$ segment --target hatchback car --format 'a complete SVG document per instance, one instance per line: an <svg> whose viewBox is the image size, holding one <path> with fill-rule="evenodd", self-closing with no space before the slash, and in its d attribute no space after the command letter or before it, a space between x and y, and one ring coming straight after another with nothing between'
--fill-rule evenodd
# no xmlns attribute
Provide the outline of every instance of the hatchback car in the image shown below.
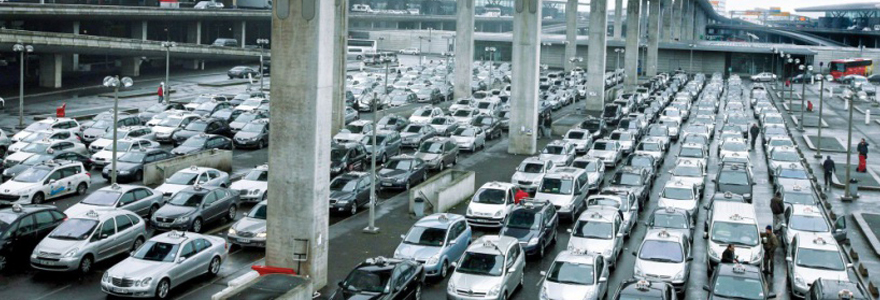
<svg viewBox="0 0 880 300"><path fill-rule="evenodd" d="M489 182L481 186L473 196L467 207L466 214L467 221L471 226L490 227L502 227L515 204L515 195L518 189L515 185L509 183L499 182Z"/></svg>
<svg viewBox="0 0 880 300"><path fill-rule="evenodd" d="M587 157L592 157L601 159L607 167L616 165L622 159L623 153L621 146L617 141L611 140L601 139L594 142L591 149L586 154Z"/></svg>
<svg viewBox="0 0 880 300"><path fill-rule="evenodd" d="M688 236L677 232L664 229L651 229L646 234L638 250L632 252L636 259L634 266L634 278L641 279L666 282L671 284L679 294L684 294L691 268L692 255Z"/></svg>
<svg viewBox="0 0 880 300"><path fill-rule="evenodd" d="M688 212L684 210L671 207L665 207L663 208L657 208L649 215L648 219L645 223L648 229L662 229L668 232L674 232L684 235L690 241L692 241L695 228L694 224L696 220L692 218Z"/></svg>
<svg viewBox="0 0 880 300"><path fill-rule="evenodd" d="M557 241L557 230L559 219L554 205L547 201L543 200L522 200L519 206L514 207L504 225L498 233L502 236L508 236L517 239L524 252L528 255L532 255L543 258L547 247Z"/></svg>
<svg viewBox="0 0 880 300"><path fill-rule="evenodd" d="M565 140L554 140L546 145L539 155L538 158L542 160L549 161L556 167L569 166L573 161L576 155L576 145L568 142Z"/></svg>
<svg viewBox="0 0 880 300"><path fill-rule="evenodd" d="M144 186L134 185L124 185L115 184L102 188L89 194L86 198L65 210L65 214L70 215L80 215L93 210L122 209L130 211L143 217L148 218L164 204L164 200L162 194Z"/></svg>
<svg viewBox="0 0 880 300"><path fill-rule="evenodd" d="M228 173L212 168L192 166L179 170L166 179L164 183L156 188L156 191L160 192L167 198L171 197L179 191L189 187L197 185L206 186L216 186L227 187L231 184Z"/></svg>
<svg viewBox="0 0 880 300"><path fill-rule="evenodd" d="M485 235L472 243L468 248L459 262L454 265L455 269L447 284L447 298L459 300L472 299L508 299L513 292L522 285L524 280L525 254L515 238L493 235Z"/></svg>
<svg viewBox="0 0 880 300"><path fill-rule="evenodd" d="M71 194L84 195L91 184L91 176L80 162L62 161L48 161L24 171L0 185L0 203L40 204L48 200Z"/></svg>
<svg viewBox="0 0 880 300"><path fill-rule="evenodd" d="M424 217L418 221L409 229L407 233L401 236L402 241L394 252L394 258L403 259L410 259L421 263L425 270L425 275L434 277L445 278L450 266L461 258L470 243L472 235L472 230L463 216L454 214L439 213Z"/></svg>
<svg viewBox="0 0 880 300"><path fill-rule="evenodd" d="M574 224L572 228L568 230L571 235L568 244L568 248L602 255L609 267L613 268L616 264L617 259L623 248L624 233L622 232L622 228L623 219L620 212L616 208L601 206L590 207L580 215L578 219Z"/></svg>
<svg viewBox="0 0 880 300"><path fill-rule="evenodd" d="M745 164L739 163L723 163L720 168L716 176L713 180L716 186L716 192L730 192L741 195L750 203L752 202L752 193L755 182Z"/></svg>
<svg viewBox="0 0 880 300"><path fill-rule="evenodd" d="M221 187L196 185L184 189L176 193L167 201L165 205L153 214L150 221L151 226L157 230L181 230L199 233L204 229L202 225L221 219L231 221L235 219L239 204L239 196L237 192Z"/></svg>
<svg viewBox="0 0 880 300"><path fill-rule="evenodd" d="M17 267L19 262L27 262L29 257L33 252L35 246L60 224L66 220L67 216L59 211L56 206L44 205L23 205L15 204L9 207L0 208L0 271L6 270L10 267Z"/></svg>
<svg viewBox="0 0 880 300"><path fill-rule="evenodd" d="M522 161L519 166L515 169L515 173L512 175L511 182L519 188L527 192L532 192L536 191L545 174L551 171L554 167L552 163L546 160L542 160L538 157L529 157Z"/></svg>
<svg viewBox="0 0 880 300"><path fill-rule="evenodd" d="M696 218L697 208L700 201L700 193L697 189L696 185L679 181L677 182L668 181L667 183L659 194L658 207L672 207L688 211L692 217Z"/></svg>
<svg viewBox="0 0 880 300"><path fill-rule="evenodd" d="M458 162L459 148L455 141L449 138L435 137L422 142L414 156L425 161L428 168L443 171L447 167L457 165Z"/></svg>
<svg viewBox="0 0 880 300"><path fill-rule="evenodd" d="M450 137L458 146L460 150L467 150L474 153L476 150L485 148L487 137L486 132L484 132L482 127L470 126L469 125L464 127L460 127L453 131Z"/></svg>
<svg viewBox="0 0 880 300"><path fill-rule="evenodd" d="M540 272L544 278L541 289L540 299L576 299L593 300L606 299L608 290L608 279L610 272L604 258L600 255L573 250L565 250L558 254L547 271Z"/></svg>
<svg viewBox="0 0 880 300"><path fill-rule="evenodd" d="M338 288L329 299L333 300L360 299L367 297L377 299L421 299L424 274L423 266L412 260L391 259L382 257L368 259L357 266L338 284Z"/></svg>

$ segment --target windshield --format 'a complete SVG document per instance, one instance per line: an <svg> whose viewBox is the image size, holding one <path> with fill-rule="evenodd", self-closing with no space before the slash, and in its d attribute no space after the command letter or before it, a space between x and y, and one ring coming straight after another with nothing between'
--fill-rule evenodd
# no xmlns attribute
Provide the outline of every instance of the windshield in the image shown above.
<svg viewBox="0 0 880 300"><path fill-rule="evenodd" d="M439 247L443 246L446 236L446 228L423 227L419 226L414 226L408 232L403 241L404 243L408 244Z"/></svg>
<svg viewBox="0 0 880 300"><path fill-rule="evenodd" d="M259 204L252 208L248 213L247 217L256 219L265 220L267 217L267 205L265 204Z"/></svg>
<svg viewBox="0 0 880 300"><path fill-rule="evenodd" d="M205 145L206 140L207 142L207 137L199 136L198 135L187 139L184 143L181 144L181 146L188 147L200 148Z"/></svg>
<svg viewBox="0 0 880 300"><path fill-rule="evenodd" d="M357 134L362 133L366 132L365 131L366 126L360 125L349 125L344 129L346 129L351 133Z"/></svg>
<svg viewBox="0 0 880 300"><path fill-rule="evenodd" d="M438 154L442 153L442 149L443 143L433 142L424 142L419 148L418 152L425 153L434 154Z"/></svg>
<svg viewBox="0 0 880 300"><path fill-rule="evenodd" d="M406 171L410 170L415 164L415 160L405 159L393 159L383 168L386 169L402 170Z"/></svg>
<svg viewBox="0 0 880 300"><path fill-rule="evenodd" d="M508 228L531 229L538 229L541 223L540 220L540 214L534 211L530 210L516 210L509 217L505 226Z"/></svg>
<svg viewBox="0 0 880 300"><path fill-rule="evenodd" d="M422 127L421 125L409 125L405 130L405 132L412 133L418 133L421 131Z"/></svg>
<svg viewBox="0 0 880 300"><path fill-rule="evenodd" d="M51 170L42 168L31 168L24 171L11 180L18 182L31 183L39 182L49 174Z"/></svg>
<svg viewBox="0 0 880 300"><path fill-rule="evenodd" d="M245 113L240 115L232 122L243 123L248 123L253 120L258 118L258 114L249 113Z"/></svg>
<svg viewBox="0 0 880 300"><path fill-rule="evenodd" d="M763 284L759 277L752 278L741 276L718 276L713 289L713 295L720 297L724 297L730 299L736 299L759 300L765 299Z"/></svg>
<svg viewBox="0 0 880 300"><path fill-rule="evenodd" d="M568 139L578 139L576 140L584 139L586 135L584 132L574 131L576 132L568 132L565 138Z"/></svg>
<svg viewBox="0 0 880 300"><path fill-rule="evenodd" d="M548 281L562 284L581 285L593 285L594 269L593 265L579 263L560 261L556 261L551 266L546 278Z"/></svg>
<svg viewBox="0 0 880 300"><path fill-rule="evenodd" d="M248 124L244 126L241 130L243 132L259 133L262 132L265 125L260 123L248 123Z"/></svg>
<svg viewBox="0 0 880 300"><path fill-rule="evenodd" d="M564 147L562 146L549 145L544 148L542 153L544 154L548 154L559 155L564 154Z"/></svg>
<svg viewBox="0 0 880 300"><path fill-rule="evenodd" d="M21 140L21 142L30 143L42 140L47 138L53 134L52 132L35 132L28 135Z"/></svg>
<svg viewBox="0 0 880 300"><path fill-rule="evenodd" d="M799 160L799 157L796 152L790 151L774 151L771 158L772 160L790 162L794 162Z"/></svg>
<svg viewBox="0 0 880 300"><path fill-rule="evenodd" d="M49 148L50 144L46 143L31 143L21 149L22 152L31 153L45 153L48 148Z"/></svg>
<svg viewBox="0 0 880 300"><path fill-rule="evenodd" d="M54 156L50 155L46 155L36 154L38 155L33 155L26 159L19 164L24 165L32 166L54 158Z"/></svg>
<svg viewBox="0 0 880 300"><path fill-rule="evenodd" d="M682 147L679 153L680 158L681 157L702 158L704 157L702 149L694 147Z"/></svg>
<svg viewBox="0 0 880 300"><path fill-rule="evenodd" d="M185 185L194 185L195 181L199 174L198 173L184 172L177 172L167 179L166 183L170 184Z"/></svg>
<svg viewBox="0 0 880 300"><path fill-rule="evenodd" d="M120 192L104 190L99 190L92 193L87 197L81 201L82 204L86 204L100 206L111 206L115 205L121 194Z"/></svg>
<svg viewBox="0 0 880 300"><path fill-rule="evenodd" d="M642 143L638 146L637 150L653 152L658 152L662 151L661 145L657 143Z"/></svg>
<svg viewBox="0 0 880 300"><path fill-rule="evenodd" d="M459 101L455 103L458 105L470 105L470 101L468 100L459 100Z"/></svg>
<svg viewBox="0 0 880 300"><path fill-rule="evenodd" d="M431 120L431 124L434 125L445 125L446 123L446 118L444 117L436 117Z"/></svg>
<svg viewBox="0 0 880 300"><path fill-rule="evenodd" d="M778 176L781 178L802 179L806 179L809 177L808 176L805 170L801 169L781 169L781 170Z"/></svg>
<svg viewBox="0 0 880 300"><path fill-rule="evenodd" d="M357 180L353 180L348 178L338 177L331 182L329 189L332 191L342 191L349 192L354 191L357 185Z"/></svg>
<svg viewBox="0 0 880 300"><path fill-rule="evenodd" d="M727 142L722 145L722 150L729 151L734 151L741 152L748 151L748 147L747 145L743 143L733 142Z"/></svg>
<svg viewBox="0 0 880 300"><path fill-rule="evenodd" d="M645 260L668 263L679 263L684 261L684 253L681 244L671 241L647 240L643 243L639 253L639 258Z"/></svg>
<svg viewBox="0 0 880 300"><path fill-rule="evenodd" d="M574 184L573 180L569 179L548 178L544 178L541 185L540 190L541 193L557 194L568 195L572 194Z"/></svg>
<svg viewBox="0 0 880 300"><path fill-rule="evenodd" d="M544 165L539 163L532 163L524 162L518 167L517 171L525 173L543 173L543 171Z"/></svg>
<svg viewBox="0 0 880 300"><path fill-rule="evenodd" d="M664 127L657 126L653 126L649 129L648 134L648 136L661 137L666 137L668 134L668 129Z"/></svg>
<svg viewBox="0 0 880 300"><path fill-rule="evenodd" d="M664 198L676 200L694 200L693 190L685 188L665 188L662 197Z"/></svg>
<svg viewBox="0 0 880 300"><path fill-rule="evenodd" d="M584 169L587 172L596 172L598 169L598 165L596 162L592 161L585 161L579 160L581 161L574 161L572 165L572 167Z"/></svg>
<svg viewBox="0 0 880 300"><path fill-rule="evenodd" d="M758 245L759 239L757 228L755 224L734 223L728 222L722 222L716 221L712 229L712 241L719 244L730 244L746 246L754 246Z"/></svg>
<svg viewBox="0 0 880 300"><path fill-rule="evenodd" d="M453 135L455 136L472 137L476 136L476 130L473 128L457 128Z"/></svg>
<svg viewBox="0 0 880 300"><path fill-rule="evenodd" d="M610 135L610 139L615 140L630 140L632 139L632 135L626 132L615 132Z"/></svg>
<svg viewBox="0 0 880 300"><path fill-rule="evenodd" d="M169 262L173 262L177 253L180 244L174 244L151 241L147 241L144 245L140 247L132 257L139 259L151 261Z"/></svg>
<svg viewBox="0 0 880 300"><path fill-rule="evenodd" d="M505 204L506 192L507 191L498 189L481 189L473 198L472 202L476 203L491 204Z"/></svg>
<svg viewBox="0 0 880 300"><path fill-rule="evenodd" d="M468 274L480 275L499 276L502 274L502 268L504 264L504 256L497 254L490 254L470 252L466 252L461 261L460 265L456 268L456 272Z"/></svg>
<svg viewBox="0 0 880 300"><path fill-rule="evenodd" d="M601 142L597 142L595 143L594 143L592 148L593 150L612 151L616 150L614 144L614 143Z"/></svg>
<svg viewBox="0 0 880 300"><path fill-rule="evenodd" d="M431 116L432 112L432 110L426 109L419 109L421 110L417 110L413 115L415 116L426 117Z"/></svg>
<svg viewBox="0 0 880 300"><path fill-rule="evenodd" d="M575 237L610 240L614 237L613 224L609 222L604 222L588 221L578 220L574 226L572 235Z"/></svg>
<svg viewBox="0 0 880 300"><path fill-rule="evenodd" d="M383 293L392 275L392 269L388 268L389 269L382 269L370 271L360 269L356 269L351 272L341 284L344 289L349 291L356 292Z"/></svg>
<svg viewBox="0 0 880 300"><path fill-rule="evenodd" d="M788 223L789 228L800 231L819 232L829 232L830 230L828 225L824 218L825 217L818 216L796 215L792 215Z"/></svg>
<svg viewBox="0 0 880 300"><path fill-rule="evenodd" d="M174 195L167 203L178 206L197 207L202 203L203 195L190 192L182 191Z"/></svg>
<svg viewBox="0 0 880 300"><path fill-rule="evenodd" d="M748 176L747 172L738 171L724 171L720 173L718 181L719 184L736 185L749 185Z"/></svg>
<svg viewBox="0 0 880 300"><path fill-rule="evenodd" d="M100 121L96 121L90 128L99 129L105 129L110 127L111 125L111 121L107 120L98 120Z"/></svg>
<svg viewBox="0 0 880 300"><path fill-rule="evenodd" d="M73 218L75 219L69 219L61 224L54 230L53 230L49 236L50 238L64 240L85 240L90 236L98 224L98 220Z"/></svg>
<svg viewBox="0 0 880 300"><path fill-rule="evenodd" d="M682 165L678 165L672 170L672 174L675 176L695 177L699 177L703 175L701 169L697 167L691 166Z"/></svg>
<svg viewBox="0 0 880 300"><path fill-rule="evenodd" d="M797 265L803 267L808 268L832 270L842 271L845 270L845 265L838 251L833 251L805 248L799 248L797 255Z"/></svg>
<svg viewBox="0 0 880 300"><path fill-rule="evenodd" d="M242 179L245 180L256 181L267 182L268 178L268 171L264 170L252 170Z"/></svg>
<svg viewBox="0 0 880 300"><path fill-rule="evenodd" d="M816 205L816 201L813 197L811 193L807 192L801 192L787 191L783 199L785 203L794 204Z"/></svg>
<svg viewBox="0 0 880 300"><path fill-rule="evenodd" d="M181 118L173 117L168 117L159 122L157 126L170 127L176 127L180 124L182 120Z"/></svg>
<svg viewBox="0 0 880 300"><path fill-rule="evenodd" d="M613 181L615 184L622 185L630 185L628 186L640 185L642 184L641 180L642 178L639 174L629 173L625 173L621 172L616 174Z"/></svg>
<svg viewBox="0 0 880 300"><path fill-rule="evenodd" d="M141 152L130 152L124 154L118 158L119 163L120 162L125 162L138 163L143 162L144 158L146 157L147 153Z"/></svg>
<svg viewBox="0 0 880 300"><path fill-rule="evenodd" d="M655 214L653 217L652 226L660 228L681 229L688 229L688 221L685 215L679 214Z"/></svg>
<svg viewBox="0 0 880 300"><path fill-rule="evenodd" d="M472 111L471 110L459 109L461 110L457 110L454 114L454 116L459 117L468 117L472 115Z"/></svg>
<svg viewBox="0 0 880 300"><path fill-rule="evenodd" d="M194 121L185 127L186 130L203 132L207 127L208 123L204 121Z"/></svg>

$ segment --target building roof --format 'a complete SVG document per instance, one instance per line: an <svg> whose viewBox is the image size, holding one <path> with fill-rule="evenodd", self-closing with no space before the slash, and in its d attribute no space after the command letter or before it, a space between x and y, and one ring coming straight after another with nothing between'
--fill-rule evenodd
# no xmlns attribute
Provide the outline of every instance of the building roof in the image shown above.
<svg viewBox="0 0 880 300"><path fill-rule="evenodd" d="M796 12L815 12L838 11L865 11L880 10L880 2L873 3L854 3L836 4L816 6L800 8L795 9Z"/></svg>

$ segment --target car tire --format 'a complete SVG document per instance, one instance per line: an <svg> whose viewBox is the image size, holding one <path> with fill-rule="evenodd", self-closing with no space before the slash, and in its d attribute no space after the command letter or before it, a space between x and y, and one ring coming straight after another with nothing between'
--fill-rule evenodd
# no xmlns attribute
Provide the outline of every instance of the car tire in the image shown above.
<svg viewBox="0 0 880 300"><path fill-rule="evenodd" d="M142 237L138 237L134 242L132 245L131 253L135 251L142 246L144 242L144 238Z"/></svg>
<svg viewBox="0 0 880 300"><path fill-rule="evenodd" d="M445 260L444 260L441 266L440 273L439 275L441 280L445 278L448 274L448 272L449 266L447 261Z"/></svg>
<svg viewBox="0 0 880 300"><path fill-rule="evenodd" d="M45 198L42 192L37 192L33 197L32 199L32 203L35 204L41 204L45 199Z"/></svg>
<svg viewBox="0 0 880 300"><path fill-rule="evenodd" d="M196 218L191 225L191 231L196 233L200 233L202 229L203 223L201 218Z"/></svg>
<svg viewBox="0 0 880 300"><path fill-rule="evenodd" d="M358 205L357 201L354 201L351 206L350 211L350 213L352 216L357 214L358 210Z"/></svg>
<svg viewBox="0 0 880 300"><path fill-rule="evenodd" d="M211 261L208 268L208 272L211 276L215 276L219 274L220 269L221 265L221 261L220 257L214 257Z"/></svg>
<svg viewBox="0 0 880 300"><path fill-rule="evenodd" d="M91 272L92 267L94 262L94 260L91 255L87 255L83 257L78 266L78 271L83 274L87 274L87 273Z"/></svg>
<svg viewBox="0 0 880 300"><path fill-rule="evenodd" d="M423 183L427 181L428 175L427 177L427 172L424 172L422 178L421 183Z"/></svg>
<svg viewBox="0 0 880 300"><path fill-rule="evenodd" d="M149 212L147 218L148 219L149 219L158 211L159 207L157 204L155 204L150 207Z"/></svg>
<svg viewBox="0 0 880 300"><path fill-rule="evenodd" d="M170 286L170 282L167 278L163 278L158 284L155 293L155 298L160 299L167 299L170 292L171 287Z"/></svg>
<svg viewBox="0 0 880 300"><path fill-rule="evenodd" d="M87 192L88 188L87 184L83 182L78 185L75 192L76 195L83 195Z"/></svg>
<svg viewBox="0 0 880 300"><path fill-rule="evenodd" d="M231 222L234 221L237 213L237 208L235 205L231 205L228 209L227 213L225 217L227 220L227 222Z"/></svg>
<svg viewBox="0 0 880 300"><path fill-rule="evenodd" d="M542 243L543 244L539 245L538 256L540 258L544 258L545 254L545 247L546 245Z"/></svg>
<svg viewBox="0 0 880 300"><path fill-rule="evenodd" d="M417 300L421 300L422 288L422 284L420 283L416 285L416 289L414 293L414 299Z"/></svg>
<svg viewBox="0 0 880 300"><path fill-rule="evenodd" d="M7 151L6 147L0 147L0 158L4 158Z"/></svg>
<svg viewBox="0 0 880 300"><path fill-rule="evenodd" d="M257 149L261 149L265 148L266 144L265 146L265 141L261 139L258 143Z"/></svg>
<svg viewBox="0 0 880 300"><path fill-rule="evenodd" d="M138 170L135 174L134 180L137 182L141 182L143 179L143 171Z"/></svg>
<svg viewBox="0 0 880 300"><path fill-rule="evenodd" d="M452 165L454 166L458 165L458 156L456 155L453 160L453 161Z"/></svg>

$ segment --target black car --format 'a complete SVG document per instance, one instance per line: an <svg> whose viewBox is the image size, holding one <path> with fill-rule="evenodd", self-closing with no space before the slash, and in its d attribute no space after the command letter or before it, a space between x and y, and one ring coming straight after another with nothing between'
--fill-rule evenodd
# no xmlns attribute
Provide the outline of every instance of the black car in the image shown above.
<svg viewBox="0 0 880 300"><path fill-rule="evenodd" d="M496 139L501 137L503 133L501 127L501 121L499 117L482 114L473 118L473 119L470 125L482 128L486 135L486 140Z"/></svg>
<svg viewBox="0 0 880 300"><path fill-rule="evenodd" d="M712 180L716 186L716 192L719 193L729 192L741 195L748 203L752 203L752 196L753 186L755 185L754 178L751 177L751 173L747 170L748 166L744 163L730 162L724 162L718 172L717 172L716 178Z"/></svg>
<svg viewBox="0 0 880 300"><path fill-rule="evenodd" d="M677 300L677 295L675 289L671 284L659 281L653 281L630 279L620 285L618 289L610 299L616 300L627 299L656 300Z"/></svg>
<svg viewBox="0 0 880 300"><path fill-rule="evenodd" d="M385 300L400 299L421 299L422 289L424 281L424 268L420 263L410 260L404 260L378 257L368 259L359 265L346 276L345 280L338 283L338 288L330 298L330 300L341 300L350 299L354 300L367 299Z"/></svg>
<svg viewBox="0 0 880 300"><path fill-rule="evenodd" d="M427 181L428 176L426 163L422 160L408 155L399 155L390 158L386 164L377 172L378 187L382 189L400 189L409 190L411 186Z"/></svg>
<svg viewBox="0 0 880 300"><path fill-rule="evenodd" d="M53 154L36 154L13 166L4 170L0 179L0 182L4 182L7 180L12 178L33 166L41 164L46 161L51 160L64 160L81 162L86 170L90 170L93 168L94 164L90 158L81 154L73 152L57 152Z"/></svg>
<svg viewBox="0 0 880 300"><path fill-rule="evenodd" d="M331 147L331 151L330 155L331 159L331 178L344 172L358 170L362 170L366 169L367 159L368 156L366 150L362 144L358 143L346 143L342 144L335 144Z"/></svg>
<svg viewBox="0 0 880 300"><path fill-rule="evenodd" d="M602 116L606 123L610 125L616 126L620 120L623 116L622 108L617 104L606 104L603 109Z"/></svg>
<svg viewBox="0 0 880 300"><path fill-rule="evenodd" d="M212 134L200 134L191 137L172 150L171 153L178 156L185 155L207 150L214 149L232 150L234 148L232 140L229 138L224 136Z"/></svg>
<svg viewBox="0 0 880 300"><path fill-rule="evenodd" d="M652 188L654 182L650 180L648 171L641 168L623 167L613 175L610 181L611 187L618 189L625 189L631 191L635 196L640 205L639 204L640 209L644 207L647 199L649 199L648 194Z"/></svg>
<svg viewBox="0 0 880 300"><path fill-rule="evenodd" d="M50 205L15 205L0 210L0 273L15 262L27 262L35 247L41 241L61 223L68 217L56 208Z"/></svg>
<svg viewBox="0 0 880 300"><path fill-rule="evenodd" d="M578 126L582 129L588 130L593 136L594 140L604 136L607 132L607 127L605 119L602 119L593 117L589 117L585 120Z"/></svg>
<svg viewBox="0 0 880 300"><path fill-rule="evenodd" d="M330 192L329 203L329 208L331 212L349 212L353 215L356 214L359 207L370 202L370 191L372 183L372 177L369 173L361 172L349 172L336 177L332 180L329 187Z"/></svg>
<svg viewBox="0 0 880 300"><path fill-rule="evenodd" d="M238 78L246 78L250 75L255 78L260 72L251 67L241 66L237 66L230 69L227 73L229 79Z"/></svg>
<svg viewBox="0 0 880 300"><path fill-rule="evenodd" d="M202 134L222 135L226 135L231 131L228 123L220 119L208 119L204 118L194 120L181 130L173 133L172 140L175 147L179 145L194 136Z"/></svg>
<svg viewBox="0 0 880 300"><path fill-rule="evenodd" d="M842 299L859 300L867 300L869 299L867 295L856 283L848 281L840 280L836 278L832 279L819 278L813 282L804 300L838 300Z"/></svg>
<svg viewBox="0 0 880 300"><path fill-rule="evenodd" d="M240 115L245 111L237 110L233 108L226 108L217 111L213 113L210 117L216 119L222 120L228 123L233 121Z"/></svg>
<svg viewBox="0 0 880 300"><path fill-rule="evenodd" d="M546 247L556 241L557 237L557 229L559 220L555 206L548 201L544 200L522 200L520 206L516 206L509 214L503 226L499 232L500 235L516 238L522 246L523 251L528 255L534 255L541 258L544 256Z"/></svg>
<svg viewBox="0 0 880 300"><path fill-rule="evenodd" d="M761 271L759 266L736 264L729 264L725 263L718 266L715 270L709 283L702 288L710 293L707 299L771 299L776 298L776 294L771 292L769 285Z"/></svg>
<svg viewBox="0 0 880 300"><path fill-rule="evenodd" d="M234 135L232 139L235 147L238 148L250 148L261 149L267 147L269 140L269 132L270 128L269 119L259 119L251 122L245 126Z"/></svg>
<svg viewBox="0 0 880 300"><path fill-rule="evenodd" d="M117 158L117 181L121 183L139 181L143 180L144 165L146 164L176 157L166 150L158 149L143 149L140 151L126 152ZM103 168L102 173L102 178L109 180L111 176L112 165L108 165Z"/></svg>

